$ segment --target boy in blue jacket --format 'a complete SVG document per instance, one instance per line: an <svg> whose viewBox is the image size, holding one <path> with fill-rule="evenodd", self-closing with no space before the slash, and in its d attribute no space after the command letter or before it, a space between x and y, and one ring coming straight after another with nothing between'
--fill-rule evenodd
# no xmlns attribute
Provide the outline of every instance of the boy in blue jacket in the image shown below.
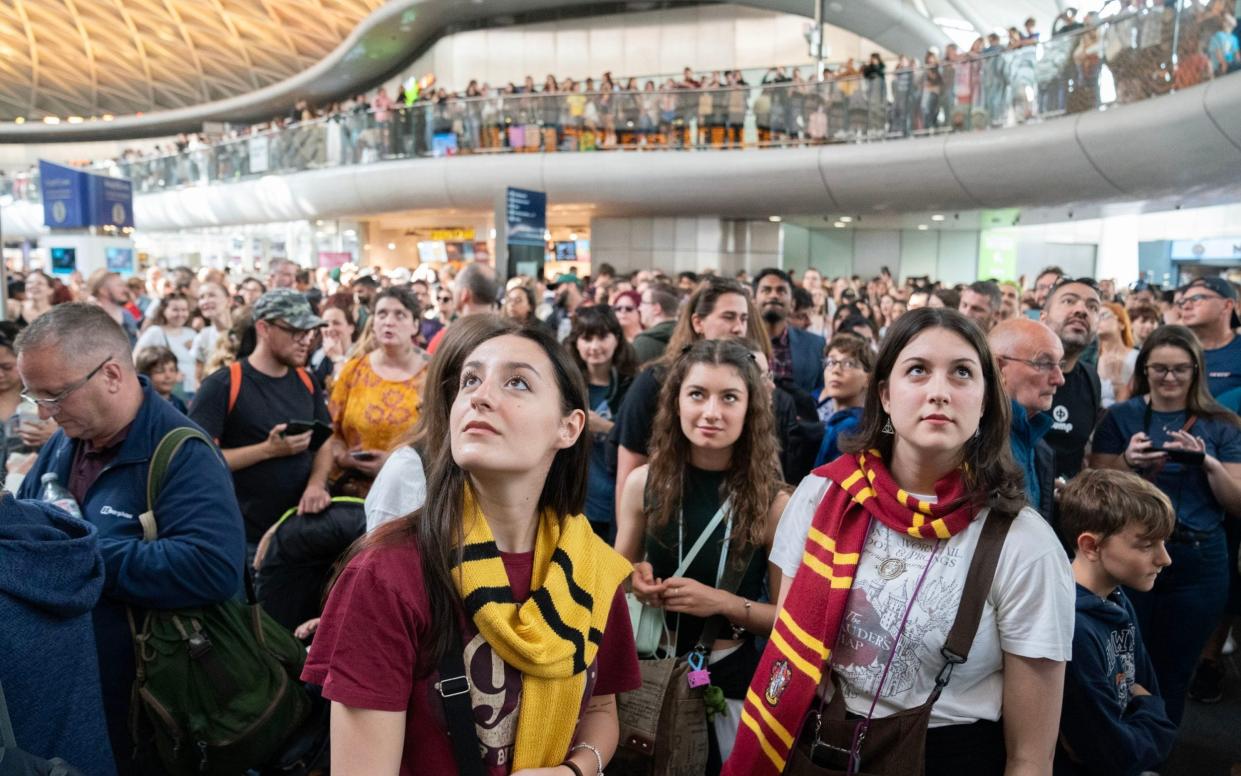
<svg viewBox="0 0 1241 776"><path fill-rule="evenodd" d="M1072 658L1066 669L1064 698L1054 772L1058 776L1101 774L1133 776L1156 768L1170 755L1177 729L1166 714L1151 663L1140 636L1134 611L1121 586L1141 591L1151 590L1160 571L1171 563L1164 544L1175 526L1175 515L1167 496L1146 480L1126 472L1092 469L1081 472L1062 491L1058 504L1062 536L1075 551L1072 567L1077 585L1076 615Z"/></svg>

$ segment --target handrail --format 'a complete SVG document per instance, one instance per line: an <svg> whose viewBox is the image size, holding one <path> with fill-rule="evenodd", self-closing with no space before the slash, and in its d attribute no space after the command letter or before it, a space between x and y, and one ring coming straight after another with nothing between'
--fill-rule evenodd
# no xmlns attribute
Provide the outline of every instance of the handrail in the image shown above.
<svg viewBox="0 0 1241 776"><path fill-rule="evenodd" d="M714 88L600 92L504 93L479 97L438 99L338 114L264 130L164 156L101 162L94 169L132 179L137 193L244 180L259 176L415 157L484 153L546 153L562 151L625 151L766 148L852 142L873 142L948 132L986 131L1143 100L1190 86L1212 76L1203 51L1214 18L1191 6L1178 13L1162 7L1121 14L1096 25L1025 46L914 69L894 69L877 78L844 77ZM0 194L38 202L37 174L0 179Z"/></svg>

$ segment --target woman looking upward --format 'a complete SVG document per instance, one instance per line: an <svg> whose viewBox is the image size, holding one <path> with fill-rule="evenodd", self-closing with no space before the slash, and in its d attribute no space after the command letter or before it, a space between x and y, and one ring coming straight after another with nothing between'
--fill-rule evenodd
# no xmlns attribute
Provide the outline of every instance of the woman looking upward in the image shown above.
<svg viewBox="0 0 1241 776"><path fill-rule="evenodd" d="M599 772L610 760L619 736L615 694L640 687L635 647L620 586L632 567L597 537L580 511L585 495L588 456L585 386L567 353L542 328L520 327L489 314L463 317L448 331L430 368L421 426L426 430L427 502L422 508L379 529L362 541L332 588L302 679L321 685L331 702L332 772L338 776L441 774L459 772L435 683L437 669L465 671L477 745L487 775L562 776Z"/></svg>
<svg viewBox="0 0 1241 776"><path fill-rule="evenodd" d="M802 481L781 518L771 559L783 571L779 616L751 686L737 743L724 773L738 775L781 773L806 713L816 708L821 679L827 699L843 690L846 711L881 726L885 717L916 709L927 715L901 741L926 734L920 754L928 776L966 773L978 776L1049 776L1057 736L1065 664L1071 653L1075 592L1068 561L1049 524L1025 504L1021 477L1008 450L1009 407L994 359L978 326L954 310L923 308L906 313L894 323L877 357L860 430L842 444L846 453ZM984 529L995 513L1011 521L966 662L955 667L939 695L937 680L948 662L942 653L966 589L965 579ZM860 742L861 771L881 752Z"/></svg>

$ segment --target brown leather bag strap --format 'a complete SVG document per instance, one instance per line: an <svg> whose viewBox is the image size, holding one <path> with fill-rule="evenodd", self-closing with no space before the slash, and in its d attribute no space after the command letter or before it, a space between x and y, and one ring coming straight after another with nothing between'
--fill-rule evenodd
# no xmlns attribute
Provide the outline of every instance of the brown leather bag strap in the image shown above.
<svg viewBox="0 0 1241 776"><path fill-rule="evenodd" d="M936 679L936 687L932 698L937 698L943 687L947 685L955 665L966 662L976 634L986 600L991 588L1001 552L1008 532L1016 514L992 509L988 513L965 580L962 598L954 621L941 652L946 662Z"/></svg>

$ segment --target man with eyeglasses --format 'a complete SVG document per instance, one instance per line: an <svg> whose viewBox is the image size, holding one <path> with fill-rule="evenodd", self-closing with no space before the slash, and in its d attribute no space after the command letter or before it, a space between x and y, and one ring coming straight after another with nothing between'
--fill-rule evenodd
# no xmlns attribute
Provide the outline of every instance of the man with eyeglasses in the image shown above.
<svg viewBox="0 0 1241 776"><path fill-rule="evenodd" d="M38 498L43 474L54 473L75 499L85 520L95 526L105 571L104 591L92 614L104 709L113 751L120 773L131 773L133 745L128 726L135 662L126 611L130 606L138 623L147 610L195 607L224 602L241 590L244 540L241 512L231 491L228 471L214 447L199 439L188 439L173 458L154 508L159 538L145 542L138 516L146 511L149 462L159 441L172 429L193 425L136 373L127 335L106 311L95 305L70 303L57 306L31 323L14 342L26 398L38 406L40 418L55 418L61 427L44 446L18 493L19 498Z"/></svg>
<svg viewBox="0 0 1241 776"><path fill-rule="evenodd" d="M1058 336L1064 351L1064 383L1056 390L1051 409L1053 425L1044 438L1055 453L1055 476L1070 479L1083 468L1085 451L1101 409L1101 384L1095 366L1083 360L1083 355L1096 339L1102 301L1094 281L1089 278L1062 278L1047 294L1040 316L1041 321Z"/></svg>
<svg viewBox="0 0 1241 776"><path fill-rule="evenodd" d="M230 367L221 368L204 380L190 408L190 416L216 440L232 473L235 492L244 516L248 559L252 559L260 539L285 511L296 506L304 515L322 511L330 501L327 490L310 483L325 482L332 466L331 451L323 445L330 433L308 430L291 433L286 430L291 421L311 422L330 430L330 418L323 389L304 367L315 330L324 324L302 295L291 289L274 289L264 294L253 307L256 344L253 352Z"/></svg>
<svg viewBox="0 0 1241 776"><path fill-rule="evenodd" d="M1049 412L1058 389L1065 383L1064 368L1064 350L1060 340L1052 330L1042 323L1024 318L1012 318L996 325L989 334L989 342L999 364L1001 380L1012 404L1009 442L1015 459L1023 471L1028 499L1054 527L1054 453L1044 440L1054 423Z"/></svg>
<svg viewBox="0 0 1241 776"><path fill-rule="evenodd" d="M1241 338L1237 337L1235 331L1241 324L1238 317L1236 288L1223 277L1200 277L1185 286L1177 303L1181 317L1181 323L1195 332L1203 347L1206 365L1209 390L1216 399L1228 391L1241 386Z"/></svg>
<svg viewBox="0 0 1241 776"><path fill-rule="evenodd" d="M634 340L632 345L640 365L648 363L662 356L675 327L680 301L677 291L670 286L662 284L650 284L641 294L641 300L638 310L640 319L644 329Z"/></svg>

